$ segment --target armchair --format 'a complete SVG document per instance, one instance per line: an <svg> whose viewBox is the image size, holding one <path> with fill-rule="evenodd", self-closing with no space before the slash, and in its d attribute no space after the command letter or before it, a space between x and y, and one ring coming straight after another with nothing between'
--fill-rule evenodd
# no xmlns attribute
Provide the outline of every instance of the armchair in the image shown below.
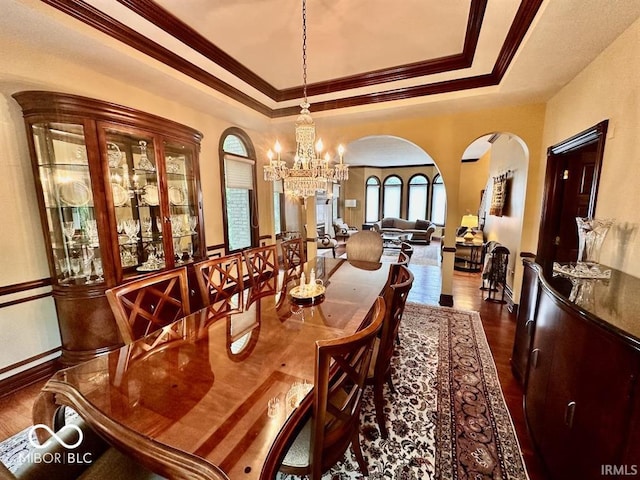
<svg viewBox="0 0 640 480"><path fill-rule="evenodd" d="M334 219L333 224L334 232L336 238L348 239L352 235L359 231L357 227L347 225L342 218L338 217L338 218Z"/></svg>

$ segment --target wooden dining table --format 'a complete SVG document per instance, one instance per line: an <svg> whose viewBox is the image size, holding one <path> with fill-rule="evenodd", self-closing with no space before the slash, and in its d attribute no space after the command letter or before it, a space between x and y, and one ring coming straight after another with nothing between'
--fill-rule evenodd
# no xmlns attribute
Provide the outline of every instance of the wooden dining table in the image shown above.
<svg viewBox="0 0 640 480"><path fill-rule="evenodd" d="M255 296L249 286L233 311L213 314L211 308L202 309L133 343L81 364L57 372L45 385L34 406L33 413L34 424L43 423L51 426L58 406L70 406L100 435L117 448L132 456L153 471L169 478L188 479L244 479L273 478L290 441L310 413L315 365L315 341L351 335L369 321L376 298L382 293L388 277L390 263L366 264L317 256L303 266L307 279L313 271L326 290L323 295L301 300L292 298L291 291L300 282L294 278L280 278L272 290L260 288Z"/></svg>

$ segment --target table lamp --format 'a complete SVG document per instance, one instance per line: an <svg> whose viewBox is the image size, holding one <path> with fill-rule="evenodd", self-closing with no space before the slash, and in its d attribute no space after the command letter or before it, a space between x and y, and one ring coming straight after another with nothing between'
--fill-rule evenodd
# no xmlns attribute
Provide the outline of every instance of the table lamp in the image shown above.
<svg viewBox="0 0 640 480"><path fill-rule="evenodd" d="M466 242L471 242L474 237L473 229L478 228L478 216L469 214L463 216L461 222L461 226L466 227L467 230L463 237Z"/></svg>

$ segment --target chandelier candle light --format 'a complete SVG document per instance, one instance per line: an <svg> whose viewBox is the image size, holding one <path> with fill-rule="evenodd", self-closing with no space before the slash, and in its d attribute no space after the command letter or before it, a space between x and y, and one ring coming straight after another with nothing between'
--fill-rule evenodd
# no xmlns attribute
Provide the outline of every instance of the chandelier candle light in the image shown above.
<svg viewBox="0 0 640 480"><path fill-rule="evenodd" d="M331 184L348 179L348 165L343 162L344 148L341 144L338 149L339 163L331 167L331 155L327 152L322 158L323 145L320 139L316 140L315 124L309 110L310 105L307 98L306 32L306 0L302 1L303 37L303 93L304 99L301 105L301 111L295 123L296 142L297 146L293 164L290 169L281 158L281 145L277 140L274 147L275 153L270 149L267 154L270 163L264 167L264 181L271 181L283 180L284 191L286 195L304 198L315 195L316 191L329 191Z"/></svg>

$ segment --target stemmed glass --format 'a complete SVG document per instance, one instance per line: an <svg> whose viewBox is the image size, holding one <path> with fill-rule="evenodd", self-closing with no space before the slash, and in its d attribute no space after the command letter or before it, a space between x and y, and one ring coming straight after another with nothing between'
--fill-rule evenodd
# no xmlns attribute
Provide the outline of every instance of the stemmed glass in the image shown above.
<svg viewBox="0 0 640 480"><path fill-rule="evenodd" d="M147 236L151 236L152 230L152 221L151 217L143 217L141 222L142 228Z"/></svg>
<svg viewBox="0 0 640 480"><path fill-rule="evenodd" d="M81 263L79 258L71 258L70 262L73 275L71 278L78 278L81 268Z"/></svg>
<svg viewBox="0 0 640 480"><path fill-rule="evenodd" d="M89 241L90 245L94 247L98 245L98 236L97 223L95 219L90 220L86 220L85 225L85 231Z"/></svg>
<svg viewBox="0 0 640 480"><path fill-rule="evenodd" d="M189 224L192 235L193 234L198 233L196 232L197 220L197 216L190 216L189 219Z"/></svg>
<svg viewBox="0 0 640 480"><path fill-rule="evenodd" d="M93 267L96 274L97 275L96 282L100 282L104 281L103 274L103 270L102 259L100 258L94 258L93 261Z"/></svg>
<svg viewBox="0 0 640 480"><path fill-rule="evenodd" d="M140 230L140 221L132 219L125 219L124 222L124 230L131 243L135 243L139 239L137 235Z"/></svg>
<svg viewBox="0 0 640 480"><path fill-rule="evenodd" d="M174 248L176 264L180 264L184 263L183 259L182 258L182 251L180 245L180 238L174 238Z"/></svg>
<svg viewBox="0 0 640 480"><path fill-rule="evenodd" d="M63 223L63 233L67 238L69 246L74 244L73 238L75 234L75 229L74 222L72 221L67 221Z"/></svg>
<svg viewBox="0 0 640 480"><path fill-rule="evenodd" d="M162 229L163 225L162 226L162 221L161 217L157 216L156 219L156 225L159 233L162 233Z"/></svg>
<svg viewBox="0 0 640 480"><path fill-rule="evenodd" d="M186 245L186 250L185 248L184 252L187 253L188 259L186 260L191 261L193 260L193 244L194 243L190 242Z"/></svg>

